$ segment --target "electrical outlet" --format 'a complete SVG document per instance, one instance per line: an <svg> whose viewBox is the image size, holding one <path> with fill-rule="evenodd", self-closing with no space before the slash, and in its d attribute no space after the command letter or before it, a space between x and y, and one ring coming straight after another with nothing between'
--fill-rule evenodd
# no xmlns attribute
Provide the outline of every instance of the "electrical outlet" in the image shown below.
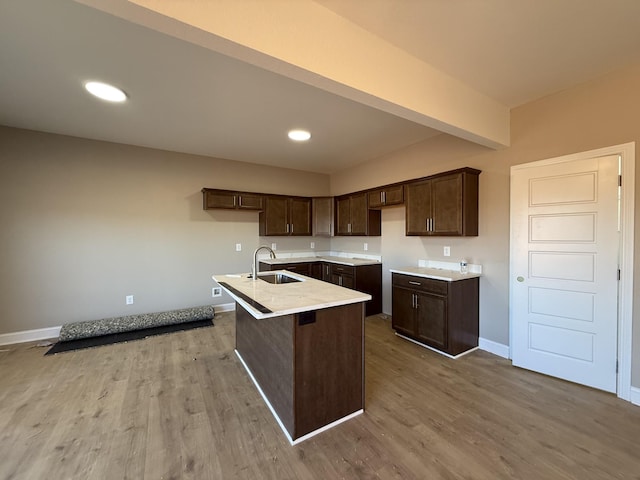
<svg viewBox="0 0 640 480"><path fill-rule="evenodd" d="M134 304L134 296L132 295L127 295L125 301L126 301L126 305L130 305Z"/></svg>
<svg viewBox="0 0 640 480"><path fill-rule="evenodd" d="M271 249L274 251L276 251L277 247L276 249L276 243L272 243L271 245Z"/></svg>
<svg viewBox="0 0 640 480"><path fill-rule="evenodd" d="M310 247L311 249L315 249L315 242L310 242Z"/></svg>
<svg viewBox="0 0 640 480"><path fill-rule="evenodd" d="M450 247L448 246L444 246L444 255L445 257L449 257L450 255Z"/></svg>
<svg viewBox="0 0 640 480"><path fill-rule="evenodd" d="M242 245L239 243L237 243L236 246L236 251L239 252L242 250Z"/></svg>
<svg viewBox="0 0 640 480"><path fill-rule="evenodd" d="M363 248L364 251L367 251L368 249L368 243L364 243Z"/></svg>
<svg viewBox="0 0 640 480"><path fill-rule="evenodd" d="M222 295L221 287L212 287L212 297L218 297Z"/></svg>

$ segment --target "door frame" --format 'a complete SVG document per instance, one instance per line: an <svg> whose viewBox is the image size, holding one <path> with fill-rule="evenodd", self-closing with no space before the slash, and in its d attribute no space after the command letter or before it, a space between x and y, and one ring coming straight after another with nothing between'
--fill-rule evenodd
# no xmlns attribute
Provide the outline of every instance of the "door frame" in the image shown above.
<svg viewBox="0 0 640 480"><path fill-rule="evenodd" d="M618 327L617 352L618 366L616 395L620 398L627 401L631 401L631 383L633 304L634 219L635 197L635 142L623 144L512 166L510 176L513 176L514 171L531 168L610 155L620 155L622 182L620 204L620 238L619 257L620 279L618 293ZM514 277L514 233L512 227L513 223L510 212L509 303L509 358L512 359L513 333L513 293L512 284Z"/></svg>

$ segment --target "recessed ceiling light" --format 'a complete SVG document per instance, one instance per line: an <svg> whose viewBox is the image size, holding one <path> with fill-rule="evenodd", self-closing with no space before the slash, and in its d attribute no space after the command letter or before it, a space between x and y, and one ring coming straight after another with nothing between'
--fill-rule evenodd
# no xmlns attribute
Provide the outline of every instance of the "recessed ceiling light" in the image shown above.
<svg viewBox="0 0 640 480"><path fill-rule="evenodd" d="M292 130L288 132L288 136L291 140L296 141L305 141L309 140L311 137L311 133L305 130Z"/></svg>
<svg viewBox="0 0 640 480"><path fill-rule="evenodd" d="M104 100L112 102L124 102L127 98L126 94L120 89L111 85L105 83L92 81L85 83L85 88L88 92L97 97Z"/></svg>

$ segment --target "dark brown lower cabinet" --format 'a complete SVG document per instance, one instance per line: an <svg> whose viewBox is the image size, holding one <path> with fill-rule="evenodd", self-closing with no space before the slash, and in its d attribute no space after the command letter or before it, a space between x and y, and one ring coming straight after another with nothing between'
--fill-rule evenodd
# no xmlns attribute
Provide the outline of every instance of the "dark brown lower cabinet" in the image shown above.
<svg viewBox="0 0 640 480"><path fill-rule="evenodd" d="M346 305L259 320L255 318L240 305L236 303L236 350L260 387L292 440L296 439L356 412L364 408L364 370L363 361L364 309L362 303Z"/></svg>
<svg viewBox="0 0 640 480"><path fill-rule="evenodd" d="M392 273L392 328L398 333L423 344L452 355L457 355L478 346L479 294L479 281L478 277L451 282L401 274Z"/></svg>
<svg viewBox="0 0 640 480"><path fill-rule="evenodd" d="M315 262L295 262L284 264L271 264L260 262L259 271L287 270L355 290L366 293L372 296L372 300L366 302L366 316L378 314L382 311L382 264L363 265L355 266L340 264L329 262L319 261Z"/></svg>

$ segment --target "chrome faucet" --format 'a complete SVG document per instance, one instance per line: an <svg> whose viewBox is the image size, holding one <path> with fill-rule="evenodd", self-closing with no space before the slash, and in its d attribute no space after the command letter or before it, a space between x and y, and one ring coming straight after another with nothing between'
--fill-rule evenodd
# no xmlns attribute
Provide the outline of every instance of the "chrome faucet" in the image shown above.
<svg viewBox="0 0 640 480"><path fill-rule="evenodd" d="M266 245L262 245L257 248L254 252L253 256L252 275L253 280L257 280L257 276L259 269L258 260L257 255L260 250L265 249L269 251L270 253L270 257L275 260L276 256L273 250L267 246Z"/></svg>

